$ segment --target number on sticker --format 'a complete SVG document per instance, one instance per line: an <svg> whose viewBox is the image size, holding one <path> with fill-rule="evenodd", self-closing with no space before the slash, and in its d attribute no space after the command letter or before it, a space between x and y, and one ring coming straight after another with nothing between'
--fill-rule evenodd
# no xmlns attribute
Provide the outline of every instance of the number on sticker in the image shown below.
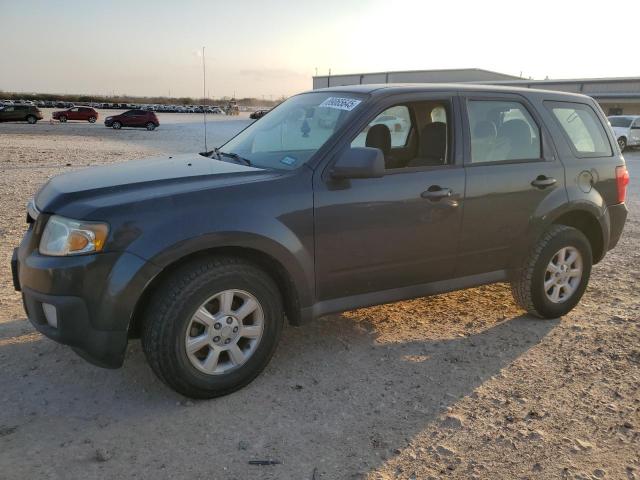
<svg viewBox="0 0 640 480"><path fill-rule="evenodd" d="M329 97L320 104L319 107L331 108L349 111L353 110L361 101L356 99L351 98L337 97Z"/></svg>

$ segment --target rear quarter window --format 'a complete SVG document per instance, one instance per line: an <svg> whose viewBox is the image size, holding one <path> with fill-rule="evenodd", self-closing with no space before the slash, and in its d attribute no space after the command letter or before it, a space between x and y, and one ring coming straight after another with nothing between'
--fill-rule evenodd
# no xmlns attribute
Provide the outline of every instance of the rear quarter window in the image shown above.
<svg viewBox="0 0 640 480"><path fill-rule="evenodd" d="M578 157L605 157L612 156L612 150L605 129L600 119L592 108L586 104L567 102L545 102L545 104L550 110L567 138L574 153Z"/></svg>

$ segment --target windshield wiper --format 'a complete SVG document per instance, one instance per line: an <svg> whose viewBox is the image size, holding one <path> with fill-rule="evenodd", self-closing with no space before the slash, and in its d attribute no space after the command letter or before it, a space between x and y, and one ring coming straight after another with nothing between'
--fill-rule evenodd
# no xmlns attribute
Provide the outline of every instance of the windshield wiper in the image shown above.
<svg viewBox="0 0 640 480"><path fill-rule="evenodd" d="M237 161L238 162L243 163L248 166L252 165L251 161L235 153L231 152L224 152L216 148L215 152L217 155L218 159L222 159L219 157L223 156L231 158Z"/></svg>
<svg viewBox="0 0 640 480"><path fill-rule="evenodd" d="M223 161L222 156L231 158L237 162L242 163L248 166L252 166L252 162L250 160L243 157L235 153L229 152L223 152L217 147L210 151L200 153L200 155L210 158L214 158L218 160Z"/></svg>

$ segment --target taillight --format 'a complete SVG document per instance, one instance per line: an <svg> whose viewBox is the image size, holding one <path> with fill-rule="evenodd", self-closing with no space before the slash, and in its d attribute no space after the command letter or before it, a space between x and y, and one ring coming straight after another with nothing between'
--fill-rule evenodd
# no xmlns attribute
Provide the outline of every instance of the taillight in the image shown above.
<svg viewBox="0 0 640 480"><path fill-rule="evenodd" d="M616 169L616 179L618 199L618 203L624 203L626 195L626 190L630 180L629 174L625 166L617 166Z"/></svg>

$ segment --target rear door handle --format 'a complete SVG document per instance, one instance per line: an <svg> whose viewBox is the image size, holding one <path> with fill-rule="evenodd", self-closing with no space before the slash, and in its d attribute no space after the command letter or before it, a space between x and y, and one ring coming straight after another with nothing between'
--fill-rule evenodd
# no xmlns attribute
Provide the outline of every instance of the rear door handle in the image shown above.
<svg viewBox="0 0 640 480"><path fill-rule="evenodd" d="M543 189L551 186L557 183L556 179L551 177L547 177L543 175L539 175L536 179L531 182L531 185L540 189Z"/></svg>
<svg viewBox="0 0 640 480"><path fill-rule="evenodd" d="M425 191L421 193L421 198L428 199L434 201L444 198L452 196L452 190L449 188L444 188L437 185L432 185Z"/></svg>

